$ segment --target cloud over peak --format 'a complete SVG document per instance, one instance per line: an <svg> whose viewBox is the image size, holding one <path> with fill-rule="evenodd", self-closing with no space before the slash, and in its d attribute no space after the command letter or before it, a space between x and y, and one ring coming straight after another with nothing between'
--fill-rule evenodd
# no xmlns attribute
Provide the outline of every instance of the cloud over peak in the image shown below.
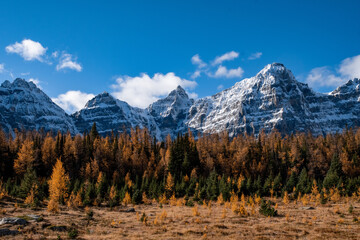
<svg viewBox="0 0 360 240"><path fill-rule="evenodd" d="M95 95L93 94L84 93L80 91L75 91L71 90L63 94L61 94L57 97L52 99L54 102L67 112L69 113L73 113L83 108L87 102L91 99L95 97Z"/></svg>
<svg viewBox="0 0 360 240"><path fill-rule="evenodd" d="M13 44L9 45L5 48L6 52L11 53L15 53L21 56L24 60L28 61L37 60L41 62L43 62L43 56L46 54L47 48L43 47L40 42L36 42L30 39L25 39L20 43L16 42Z"/></svg>
<svg viewBox="0 0 360 240"><path fill-rule="evenodd" d="M306 79L306 82L312 87L316 89L320 87L336 87L344 83L350 79L356 78L360 78L360 55L356 55L358 56L350 57L345 59L337 66L336 70L332 70L329 66L318 67L311 70Z"/></svg>
<svg viewBox="0 0 360 240"><path fill-rule="evenodd" d="M156 73L152 78L147 74L143 73L138 76L134 77L126 76L120 77L116 79L116 84L112 85L112 87L114 90L113 95L117 98L121 100L125 101L131 105L142 108L146 108L150 104L154 102L160 98L165 96L173 90L179 85L186 89L193 89L196 87L197 83L194 81L183 79L177 76L172 72L166 74ZM189 96L196 97L197 95L193 93L189 93Z"/></svg>

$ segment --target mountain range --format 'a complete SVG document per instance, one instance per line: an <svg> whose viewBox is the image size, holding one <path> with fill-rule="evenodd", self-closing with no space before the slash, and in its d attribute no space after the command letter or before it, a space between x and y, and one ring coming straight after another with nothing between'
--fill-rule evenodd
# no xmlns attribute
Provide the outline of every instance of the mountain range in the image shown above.
<svg viewBox="0 0 360 240"><path fill-rule="evenodd" d="M95 121L99 134L106 135L113 131L126 131L137 126L141 128L147 127L151 133L159 139L163 139L169 134L173 137L180 133L184 133L189 129L195 133L216 133L226 130L230 137L245 133L257 135L262 129L266 132L276 129L283 134L290 134L296 132L310 132L317 135L342 131L346 127L353 127L360 126L360 80L356 78L326 94L313 91L308 85L297 81L291 71L282 64L274 63L264 67L256 76L242 80L231 87L211 96L194 100L189 98L185 90L180 86L170 92L168 96L153 103L145 109L133 107L123 101L116 99L107 92L103 92L87 102L83 109L69 115L57 105L41 90L34 83L18 78L12 82L6 81L0 86L0 125L7 132L13 133L14 129L38 129L42 128L46 131L69 131L73 134L82 133L90 130Z"/></svg>

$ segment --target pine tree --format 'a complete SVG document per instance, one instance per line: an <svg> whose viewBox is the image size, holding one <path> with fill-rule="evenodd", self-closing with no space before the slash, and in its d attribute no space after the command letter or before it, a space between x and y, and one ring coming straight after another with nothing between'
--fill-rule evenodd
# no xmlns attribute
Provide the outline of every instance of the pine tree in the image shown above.
<svg viewBox="0 0 360 240"><path fill-rule="evenodd" d="M28 168L21 182L21 184L18 191L18 196L21 198L26 198L34 185L39 185L36 173L32 168Z"/></svg>
<svg viewBox="0 0 360 240"><path fill-rule="evenodd" d="M310 182L308 178L307 172L305 168L303 168L300 174L297 186L296 187L297 191L302 193L303 194L308 193L310 189L309 190Z"/></svg>
<svg viewBox="0 0 360 240"><path fill-rule="evenodd" d="M99 134L97 130L96 123L97 122L94 122L91 129L90 133L90 137L93 142L97 137L98 139L99 135Z"/></svg>
<svg viewBox="0 0 360 240"><path fill-rule="evenodd" d="M285 190L288 192L292 192L297 183L297 177L295 172L293 171L285 186Z"/></svg>

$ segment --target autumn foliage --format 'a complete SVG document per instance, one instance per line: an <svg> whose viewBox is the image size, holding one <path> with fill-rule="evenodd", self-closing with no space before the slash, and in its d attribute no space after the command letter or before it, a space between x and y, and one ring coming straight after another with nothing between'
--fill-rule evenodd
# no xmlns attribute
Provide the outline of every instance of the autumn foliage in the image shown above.
<svg viewBox="0 0 360 240"><path fill-rule="evenodd" d="M60 205L66 202L68 206L75 207L107 205L111 207L122 204L149 202L154 199L160 202L176 204L175 199L185 197L183 204L191 206L193 201L212 200L222 204L245 195L257 199L264 196L284 198L285 204L300 196L299 201L308 202L315 201L319 203L329 201L337 201L341 196L360 197L360 130L346 129L342 133L314 136L310 134L300 133L282 137L277 131L266 134L262 131L258 136L248 135L241 135L231 138L227 132L209 135L203 134L195 137L190 131L173 139L169 136L161 142L151 136L147 129L136 128L127 133L114 133L102 138L93 127L89 134L78 135L45 133L41 131L21 132L16 131L15 137L6 137L5 133L0 130L0 172L4 188L9 195L20 197L30 203L34 199L48 200L50 211L58 211ZM237 211L241 211L241 206L234 206ZM32 189L35 182L37 187Z"/></svg>

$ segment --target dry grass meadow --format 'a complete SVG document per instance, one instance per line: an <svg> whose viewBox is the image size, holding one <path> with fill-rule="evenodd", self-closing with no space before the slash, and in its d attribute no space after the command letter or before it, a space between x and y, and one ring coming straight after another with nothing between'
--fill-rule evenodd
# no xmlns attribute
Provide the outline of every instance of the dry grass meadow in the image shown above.
<svg viewBox="0 0 360 240"><path fill-rule="evenodd" d="M70 209L63 206L59 214L52 214L46 211L46 207L35 210L20 207L10 198L0 201L0 218L7 217L21 217L28 220L28 224L24 225L1 225L0 229L6 228L19 231L18 235L1 237L8 239L69 239L69 229L76 229L78 235L73 237L80 239L221 239L360 239L360 224L357 220L360 216L360 202L349 199L342 199L336 203L316 204L310 202L305 205L300 201L295 201L285 204L282 199L272 199L278 212L279 216L275 217L265 217L259 213L259 206L254 200L254 204L245 203L241 201L221 204L216 202L200 205L193 207L184 206L182 200L178 200L161 205L156 202L141 205L116 207L112 209L105 207L93 207L89 209ZM35 214L43 217L39 221L29 220L29 214ZM135 212L123 212L125 210L134 207ZM89 211L93 211L93 217L89 216ZM352 211L349 211L349 205L353 206ZM307 209L310 205L314 209Z"/></svg>

